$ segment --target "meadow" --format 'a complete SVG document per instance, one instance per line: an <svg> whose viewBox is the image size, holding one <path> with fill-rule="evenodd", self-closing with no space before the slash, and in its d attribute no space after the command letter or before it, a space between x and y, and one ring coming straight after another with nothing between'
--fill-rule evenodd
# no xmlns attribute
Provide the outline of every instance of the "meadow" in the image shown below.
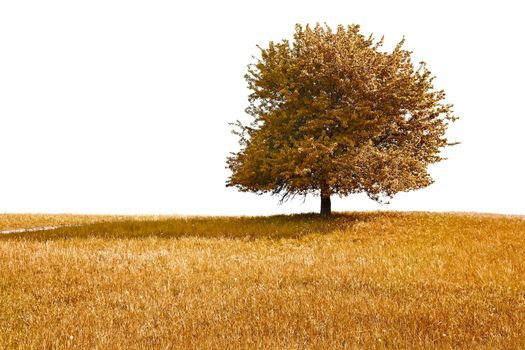
<svg viewBox="0 0 525 350"><path fill-rule="evenodd" d="M525 348L525 217L448 213L425 213L365 212L359 213L339 213L328 219L314 214L262 217L124 217L59 215L0 215L0 230L41 226L71 226L45 231L0 235L0 349L274 349L335 349L339 348L394 349L504 349Z"/></svg>

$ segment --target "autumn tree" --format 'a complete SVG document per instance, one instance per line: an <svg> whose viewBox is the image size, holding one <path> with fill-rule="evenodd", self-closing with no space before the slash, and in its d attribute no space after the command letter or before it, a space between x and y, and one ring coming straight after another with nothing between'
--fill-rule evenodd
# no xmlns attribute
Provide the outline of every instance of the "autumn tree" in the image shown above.
<svg viewBox="0 0 525 350"><path fill-rule="evenodd" d="M317 194L321 196L321 214L331 214L331 196L365 192L372 200L381 201L401 191L415 190L430 185L433 181L427 170L428 165L441 161L440 150L450 144L444 136L448 123L454 120L452 105L444 103L445 93L432 87L434 78L424 62L415 67L411 60L411 52L403 48L404 38L390 51L383 50L383 40L361 34L359 25L338 26L336 30L318 24L314 27L297 25L292 41L270 42L267 47L260 47L260 57L250 66L245 76L250 92L247 112L254 120L247 126L237 121L234 133L240 137L241 150L226 159L231 173L226 186L234 186L243 191L280 195L282 200L298 195Z"/></svg>

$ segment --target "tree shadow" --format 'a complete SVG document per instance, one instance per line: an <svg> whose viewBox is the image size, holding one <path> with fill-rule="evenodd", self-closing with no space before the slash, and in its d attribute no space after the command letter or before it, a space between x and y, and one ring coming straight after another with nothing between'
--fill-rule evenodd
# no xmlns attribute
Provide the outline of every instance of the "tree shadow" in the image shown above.
<svg viewBox="0 0 525 350"><path fill-rule="evenodd" d="M300 238L312 234L327 234L337 231L349 230L355 223L372 220L376 216L372 213L335 213L329 217L325 217L318 214L303 214L245 217L185 217L146 221L126 221L104 222L72 227L65 227L42 231L18 233L0 236L0 240L35 241L45 241L100 238L105 239L143 239L152 237L170 239L190 237L207 238L220 238L245 240L268 239L274 240Z"/></svg>

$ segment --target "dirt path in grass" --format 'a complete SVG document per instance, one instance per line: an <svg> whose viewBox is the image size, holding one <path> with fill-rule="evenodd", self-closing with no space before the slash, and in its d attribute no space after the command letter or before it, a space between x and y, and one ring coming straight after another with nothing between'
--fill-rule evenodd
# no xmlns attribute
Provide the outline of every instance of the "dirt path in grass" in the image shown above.
<svg viewBox="0 0 525 350"><path fill-rule="evenodd" d="M40 231L50 230L63 227L70 227L67 225L65 226L46 226L42 227L24 228L16 229L4 230L0 230L0 234L9 234L22 233Z"/></svg>

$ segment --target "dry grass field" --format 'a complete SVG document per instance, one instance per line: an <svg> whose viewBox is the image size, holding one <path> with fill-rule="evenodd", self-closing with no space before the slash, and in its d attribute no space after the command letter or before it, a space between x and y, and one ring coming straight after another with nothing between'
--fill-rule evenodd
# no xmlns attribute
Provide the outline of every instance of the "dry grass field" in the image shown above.
<svg viewBox="0 0 525 350"><path fill-rule="evenodd" d="M63 214L0 214L0 231L23 229L37 227L71 226L90 224L100 222L104 222L127 221L132 220L139 221L148 220L152 221L170 218L167 216L145 216L120 216L98 215L85 215Z"/></svg>
<svg viewBox="0 0 525 350"><path fill-rule="evenodd" d="M339 348L514 349L525 348L525 218L467 214L398 213L347 213L328 219L313 215L280 216L252 218L161 218L138 221L122 218L115 222L110 219L68 218L82 226L0 236L0 349L202 349L225 348L326 349ZM0 223L5 228L48 225L46 219L20 216L21 225L12 222Z"/></svg>

